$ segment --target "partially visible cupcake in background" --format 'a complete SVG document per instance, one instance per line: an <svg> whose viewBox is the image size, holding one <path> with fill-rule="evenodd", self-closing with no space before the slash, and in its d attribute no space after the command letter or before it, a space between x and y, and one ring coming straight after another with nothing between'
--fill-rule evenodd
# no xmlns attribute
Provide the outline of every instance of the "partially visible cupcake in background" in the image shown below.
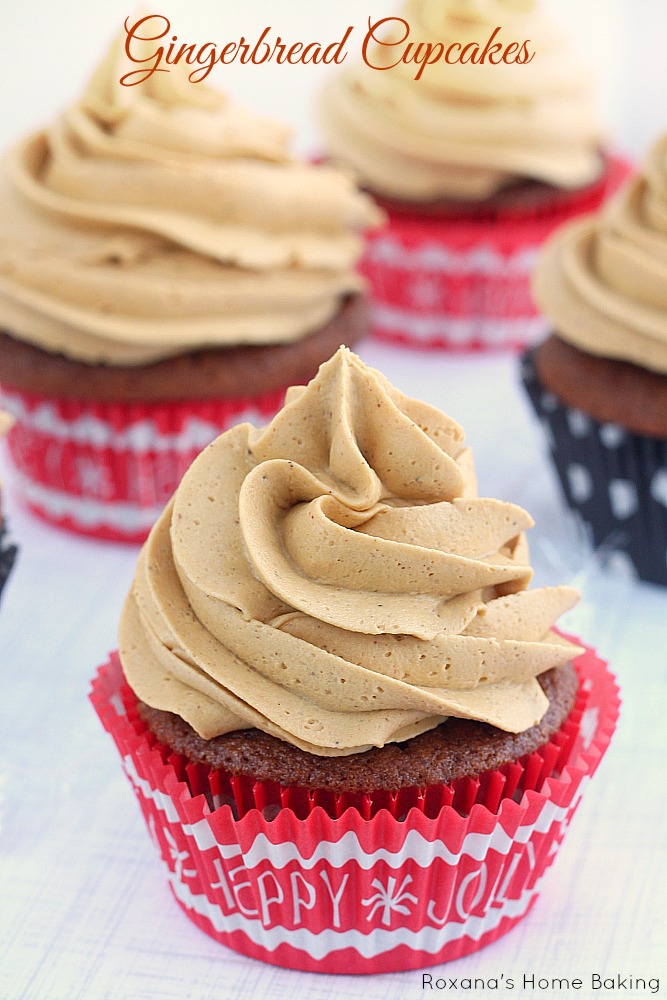
<svg viewBox="0 0 667 1000"><path fill-rule="evenodd" d="M564 227L546 244L534 276L534 296L554 332L523 360L523 379L530 399L547 432L551 452L567 502L586 525L592 544L603 547L609 562L648 581L667 585L667 139L666 135L653 146L641 171L600 213Z"/></svg>
<svg viewBox="0 0 667 1000"><path fill-rule="evenodd" d="M618 710L616 685L601 659L552 628L556 619L578 600L571 587L528 588L532 573L524 532L533 522L516 504L477 496L474 463L460 426L441 411L404 395L342 347L308 386L288 391L285 408L263 429L240 424L215 440L193 463L142 549L121 620L118 653L98 670L91 700L119 750L178 903L198 926L231 949L281 965L321 972L369 973L415 968L459 957L498 938L526 914L535 900L586 785L610 742Z"/></svg>
<svg viewBox="0 0 667 1000"><path fill-rule="evenodd" d="M34 511L58 525L103 537L141 541L197 452L222 430L241 419L267 419L280 407L287 385L307 381L340 343L354 343L366 330L364 284L354 267L362 250L360 231L379 222L380 212L342 171L298 162L288 153L288 128L231 105L226 97L201 83L190 83L182 64L129 88L120 85L125 58L120 40L112 48L81 99L48 128L19 143L4 160L0 185L0 379L3 404L17 419L8 439L18 492Z"/></svg>
<svg viewBox="0 0 667 1000"><path fill-rule="evenodd" d="M0 484L0 595L1 595L11 570L14 564L17 552L17 547L7 541L7 534L2 505L2 489ZM0 410L0 439L4 436L11 425L11 417L6 413Z"/></svg>
<svg viewBox="0 0 667 1000"><path fill-rule="evenodd" d="M388 227L370 236L363 267L373 289L373 333L383 339L420 347L466 349L526 346L544 332L544 322L531 302L529 278L538 247L557 225L583 212L594 210L628 173L627 164L605 151L605 139L593 102L591 76L572 54L570 41L535 0L407 0L398 17L377 28L374 35L388 44L370 44L367 65L361 64L335 76L323 94L320 119L328 158L353 167L362 186L373 193L389 213ZM439 60L428 65L398 61L408 44L427 42L444 46ZM445 61L461 54L469 46L466 64ZM498 62L503 52L509 47L515 63ZM491 55L479 60L489 39ZM526 62L518 62L525 41Z"/></svg>

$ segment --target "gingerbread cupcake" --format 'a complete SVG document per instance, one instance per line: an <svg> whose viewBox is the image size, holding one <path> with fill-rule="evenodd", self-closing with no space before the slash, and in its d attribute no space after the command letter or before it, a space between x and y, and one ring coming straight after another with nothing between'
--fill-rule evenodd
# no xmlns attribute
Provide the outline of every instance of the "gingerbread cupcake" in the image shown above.
<svg viewBox="0 0 667 1000"><path fill-rule="evenodd" d="M142 540L197 452L221 431L242 419L268 419L281 405L286 385L307 381L341 342L354 342L367 327L362 281L354 268L362 247L359 231L378 222L379 212L342 172L297 161L288 150L288 128L237 107L203 83L190 84L182 64L130 88L120 85L125 59L120 41L114 45L82 97L50 127L25 139L9 152L2 169L0 192L0 381L4 406L17 418L9 440L16 487L31 509L59 525L101 537Z"/></svg>
<svg viewBox="0 0 667 1000"><path fill-rule="evenodd" d="M591 544L601 547L608 561L627 572L656 583L667 583L667 136L653 146L639 174L599 213L559 230L545 248L534 274L534 298L550 323L552 334L523 360L523 380L532 403L548 435L548 441L566 501L585 525Z"/></svg>
<svg viewBox="0 0 667 1000"><path fill-rule="evenodd" d="M434 408L407 397L342 347L307 387L289 390L284 409L263 429L241 425L223 434L195 460L143 548L121 621L119 653L100 669L93 686L92 702L113 738L163 860L176 901L201 928L229 947L280 965L324 972L371 972L420 967L467 954L509 930L532 906L583 789L609 742L619 708L614 683L600 659L551 627L578 597L570 587L528 588L531 571L524 534L532 519L515 504L477 497L472 459L458 424Z"/></svg>
<svg viewBox="0 0 667 1000"><path fill-rule="evenodd" d="M370 236L363 266L373 289L373 332L382 339L413 346L467 350L524 346L538 339L546 327L530 296L530 274L538 248L556 226L575 216L595 209L628 173L626 163L609 153L594 105L590 74L573 54L570 40L535 0L407 0L396 17L378 22L363 63L334 77L322 96L321 122L327 156L354 169L362 185L375 195L388 212L388 225ZM423 63L425 44L431 44L431 62Z"/></svg>
<svg viewBox="0 0 667 1000"><path fill-rule="evenodd" d="M2 504L2 489L0 484L0 596L2 592L16 559L17 549L16 545L9 542L7 536L7 531L3 515ZM11 425L11 419L8 414L0 410L0 439L4 436Z"/></svg>

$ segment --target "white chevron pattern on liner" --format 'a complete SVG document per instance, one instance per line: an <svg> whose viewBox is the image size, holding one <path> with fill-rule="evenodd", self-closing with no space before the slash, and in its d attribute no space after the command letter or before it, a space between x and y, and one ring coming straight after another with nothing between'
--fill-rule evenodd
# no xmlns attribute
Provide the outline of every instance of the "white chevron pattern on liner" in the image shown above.
<svg viewBox="0 0 667 1000"><path fill-rule="evenodd" d="M99 501L89 498L61 492L38 483L26 477L14 465L12 479L18 493L22 495L27 502L44 511L45 515L54 520L70 517L83 528L92 529L104 526L130 534L150 529L165 505L143 507L123 501Z"/></svg>
<svg viewBox="0 0 667 1000"><path fill-rule="evenodd" d="M437 271L447 274L464 274L472 272L501 277L521 275L529 275L532 271L539 251L537 247L525 248L506 258L489 246L479 246L466 252L451 250L439 244L423 244L412 249L386 235L373 241L367 252L367 259L382 264L420 271Z"/></svg>
<svg viewBox="0 0 667 1000"><path fill-rule="evenodd" d="M251 846L244 854L244 866L249 870L267 860L275 869L282 869L295 860L305 870L312 869L323 859L337 868L354 858L363 870L371 869L379 860L394 868L400 868L409 858L418 862L420 858L428 858L429 863L438 858L450 865L457 863L463 855L480 861L491 850L507 856L514 843L526 843L534 833L546 833L554 823L565 823L579 802L589 778L585 775L568 807L559 807L547 800L533 823L519 827L511 838L498 823L491 834L470 833L464 838L459 853L453 853L440 841L431 842L414 829L409 831L401 849L395 853L381 847L369 854L364 852L355 833L350 830L334 844L326 841L320 844L309 858L303 858L294 842L273 844L259 831ZM139 793L149 800L173 822L179 823L174 807L167 796L151 787L149 782L138 777L132 758L127 755L123 761L124 770ZM184 832L192 835L200 849L218 848L222 857L234 857L242 853L238 845L220 845L203 823L199 823L194 827L183 827ZM331 848L335 846L336 858L331 857Z"/></svg>
<svg viewBox="0 0 667 1000"><path fill-rule="evenodd" d="M225 914L220 907L210 902L205 895L192 893L188 886L177 879L175 873L168 870L168 879L175 895L185 908L208 919L216 931L229 933L240 930L256 945L272 952L284 943L303 951L316 960L320 960L342 949L352 947L365 959L374 958L402 945L434 955L448 944L465 936L478 942L484 934L496 929L504 918L518 919L526 913L532 901L538 896L547 872L543 873L530 890L524 890L518 899L505 899L499 907L491 907L483 917L468 916L464 922L451 921L441 927L429 925L415 931L402 926L387 930L376 926L370 934L364 934L355 929L337 931L331 928L315 933L304 927L291 930L281 926L265 927L260 921L237 913Z"/></svg>
<svg viewBox="0 0 667 1000"><path fill-rule="evenodd" d="M122 759L122 766L132 785L146 799L152 800L158 810L164 813L168 821L180 825L186 836L191 836L201 851L218 847L221 857L226 858L238 857L242 852L239 844L225 845L220 845L214 836L209 825L204 819L193 825L183 824L179 819L178 812L170 796L152 787L149 782L138 775L133 759L129 754ZM126 715L121 702L117 707L118 714Z"/></svg>
<svg viewBox="0 0 667 1000"><path fill-rule="evenodd" d="M120 431L90 414L85 414L72 421L61 418L56 404L46 402L38 404L35 408L28 408L20 397L10 392L5 391L0 394L0 401L18 422L36 432L48 436L101 448L110 447L116 450L128 450L141 453L151 450L156 452L169 451L186 452L192 449L201 450L222 432L220 426L193 415L185 419L181 430L171 433L163 433L152 420L142 420ZM243 421L263 423L266 419L252 406L234 415L232 420L226 423L225 429Z"/></svg>
<svg viewBox="0 0 667 1000"><path fill-rule="evenodd" d="M511 320L490 318L484 319L478 317L464 318L454 317L439 313L428 315L418 315L411 312L376 302L372 306L372 323L381 330L397 334L406 333L417 340L428 340L432 338L441 337L456 343L466 343L473 339L481 339L490 344L502 344L510 341L533 342L548 331L548 322L543 316L529 316Z"/></svg>

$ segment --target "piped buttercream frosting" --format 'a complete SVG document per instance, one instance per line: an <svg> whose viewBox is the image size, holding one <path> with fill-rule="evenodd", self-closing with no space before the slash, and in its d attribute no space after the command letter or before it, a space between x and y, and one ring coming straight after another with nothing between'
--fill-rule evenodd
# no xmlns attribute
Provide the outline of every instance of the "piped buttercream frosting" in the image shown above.
<svg viewBox="0 0 667 1000"><path fill-rule="evenodd" d="M599 212L558 229L542 250L533 278L533 291L539 307L549 318L560 336L577 347L593 354L627 361L667 375L667 135L652 147L640 171Z"/></svg>
<svg viewBox="0 0 667 1000"><path fill-rule="evenodd" d="M363 288L355 267L362 250L361 231L377 224L381 216L369 198L360 193L346 172L302 162L290 155L288 128L236 106L214 88L187 80L187 68L180 64L133 87L122 87L124 51L119 40L114 44L80 100L64 112L53 125L30 136L9 151L0 171L0 326L17 337L85 362L139 365L195 348L295 341L323 325L337 312L344 297Z"/></svg>
<svg viewBox="0 0 667 1000"><path fill-rule="evenodd" d="M524 532L533 522L516 504L478 497L473 462L459 425L437 409L402 394L343 347L306 387L292 388L282 411L263 429L240 424L217 439L195 460L142 550L120 626L120 653L125 675L138 697L154 707L179 714L204 738L253 726L316 755L346 755L414 736L453 716L482 720L507 731L521 732L539 722L548 705L536 676L571 659L579 649L551 629L556 617L576 603L577 593L568 587L527 589L532 574Z"/></svg>
<svg viewBox="0 0 667 1000"><path fill-rule="evenodd" d="M328 153L335 160L353 167L364 186L385 197L418 202L446 199L475 201L487 198L509 185L527 177L564 189L584 187L601 174L600 147L604 138L595 109L590 74L574 54L567 34L552 22L541 3L531 0L407 0L399 17L379 27L365 59L335 75L321 96L321 125ZM498 28L494 41L505 49L515 43L514 56L525 43L526 62L479 61L487 43ZM423 56L425 44L440 45L455 58L467 51L466 62L446 61L444 56L423 68L413 60L420 44ZM400 61L410 44L413 57Z"/></svg>

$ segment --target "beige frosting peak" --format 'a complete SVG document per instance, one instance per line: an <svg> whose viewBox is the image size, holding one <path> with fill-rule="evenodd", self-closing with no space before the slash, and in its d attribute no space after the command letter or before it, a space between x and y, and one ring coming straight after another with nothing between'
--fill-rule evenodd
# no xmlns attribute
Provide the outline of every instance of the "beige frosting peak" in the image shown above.
<svg viewBox="0 0 667 1000"><path fill-rule="evenodd" d="M362 287L354 268L363 247L359 231L379 223L379 212L342 171L298 162L289 154L287 128L237 107L203 83L190 83L181 64L136 86L122 87L122 46L117 41L94 76L83 98L48 128L26 139L9 152L0 177L0 208L4 220L0 237L0 325L23 339L85 361L134 365L206 346L294 341L320 327L336 313L344 296Z"/></svg>
<svg viewBox="0 0 667 1000"><path fill-rule="evenodd" d="M369 66L362 63L335 76L323 94L320 122L331 158L354 167L363 185L384 196L419 202L441 198L476 200L486 198L520 178L533 178L568 190L591 183L601 172L599 149L603 137L595 114L589 76L573 55L569 41L534 0L407 0L400 14L411 30L404 43L391 46L370 44ZM527 41L534 58L525 64L447 63L444 57L424 68L419 79L414 78L420 67L416 62L396 63L409 42L442 43L446 51L451 45L477 42L481 51L496 28L502 28L495 40L505 45ZM405 35L405 27L397 21L390 35L387 24L375 36L396 41ZM463 49L454 49L452 59Z"/></svg>
<svg viewBox="0 0 667 1000"><path fill-rule="evenodd" d="M473 462L459 425L436 409L405 396L343 347L307 387L290 389L284 409L264 429L242 424L220 436L194 462L142 550L120 626L120 654L127 679L139 697L155 707L177 713L205 738L253 726L318 755L343 755L415 736L451 716L480 719L509 731L522 731L540 720L548 704L535 676L570 659L579 649L550 630L556 617L576 602L576 592L566 587L526 590L532 572L523 533L533 520L515 504L477 497Z"/></svg>
<svg viewBox="0 0 667 1000"><path fill-rule="evenodd" d="M533 290L539 307L551 320L559 335L581 349L598 355L625 360L667 374L667 138L666 134L652 148L641 171L598 213L559 229L542 251L534 277Z"/></svg>

